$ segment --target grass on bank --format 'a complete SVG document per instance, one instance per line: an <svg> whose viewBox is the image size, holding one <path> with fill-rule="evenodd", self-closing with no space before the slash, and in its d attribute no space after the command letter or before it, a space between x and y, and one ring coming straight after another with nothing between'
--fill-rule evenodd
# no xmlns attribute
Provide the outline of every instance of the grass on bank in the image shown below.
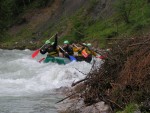
<svg viewBox="0 0 150 113"><path fill-rule="evenodd" d="M111 17L107 19L102 19L100 18L96 20L86 14L88 14L88 8L85 12L84 10L86 10L83 8L79 9L73 16L69 17L62 17L65 18L60 21L60 22L53 26L49 25L48 29L42 32L41 36L37 37L37 36L32 34L35 32L34 29L30 29L27 27L22 29L19 33L12 37L13 36L6 35L6 38L1 39L7 44L8 42L10 45L17 41L27 40L28 41L33 39L37 39L38 40L42 43L56 32L56 30L59 32L65 32L68 27L69 31L59 39L60 44L61 43L65 40L70 40L70 42L87 42L98 43L98 44L101 48L105 48L110 40L113 40L113 38L125 36L129 36L135 34L139 34L146 29L149 29L150 23L150 9L149 11L150 3L149 4L147 0L136 0L132 3L132 0L129 0L129 2L125 2L126 6L124 6L124 9L120 9L122 4L122 1L126 1L124 0L117 0L117 1L114 6L115 10L116 8L116 13ZM123 16L125 11L126 13L130 8L131 10L129 14L128 13L128 18L129 22L127 23L122 16ZM93 7L93 3L89 8L91 11ZM130 6L130 1L132 4Z"/></svg>
<svg viewBox="0 0 150 113"><path fill-rule="evenodd" d="M150 23L150 9L149 11L150 4L145 0L135 0L134 2L130 0L128 1L131 1L126 3L126 7L124 9L120 9L115 5L114 7L116 8L116 12L111 18L105 19L101 19L95 20L95 21L91 19L93 17L85 17L86 14L84 14L82 9L75 15L71 18L72 26L73 26L70 35L67 36L66 35L66 39L70 39L70 36L72 37L71 41L77 41L75 40L84 41L90 41L95 40L98 42L99 42L100 47L102 48L106 47L107 43L108 40L111 39L118 37L126 36L127 37L134 34L139 34L146 30L147 29L149 29ZM128 13L128 17L129 23L125 23L127 22L120 16L123 16L125 11L126 13L130 8L131 10L129 15ZM121 1L119 0L118 0L116 4L118 5L122 5ZM130 2L132 2L132 5L130 5Z"/></svg>
<svg viewBox="0 0 150 113"><path fill-rule="evenodd" d="M133 113L138 110L138 108L136 104L131 103L127 105L123 111L119 111L115 113Z"/></svg>

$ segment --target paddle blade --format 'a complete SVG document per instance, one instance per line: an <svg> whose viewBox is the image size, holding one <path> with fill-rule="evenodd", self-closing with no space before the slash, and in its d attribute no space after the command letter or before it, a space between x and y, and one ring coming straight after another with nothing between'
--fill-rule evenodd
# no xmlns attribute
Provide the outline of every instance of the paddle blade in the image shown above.
<svg viewBox="0 0 150 113"><path fill-rule="evenodd" d="M40 49L36 50L32 55L32 58L35 58L38 54L40 51Z"/></svg>
<svg viewBox="0 0 150 113"><path fill-rule="evenodd" d="M77 61L75 57L73 56L69 56L70 60L73 61Z"/></svg>

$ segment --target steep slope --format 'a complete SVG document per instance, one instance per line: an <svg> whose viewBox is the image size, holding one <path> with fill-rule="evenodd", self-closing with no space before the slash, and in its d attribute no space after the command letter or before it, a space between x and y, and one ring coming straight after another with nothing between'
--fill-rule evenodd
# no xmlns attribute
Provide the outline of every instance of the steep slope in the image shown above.
<svg viewBox="0 0 150 113"><path fill-rule="evenodd" d="M33 49L38 47L42 45L45 41L47 39L58 31L60 37L59 42L61 42L65 39L69 39L72 42L84 41L88 41L92 42L95 46L104 48L109 46L108 44L118 37L126 37L130 35L144 32L149 30L150 20L150 9L149 11L150 3L146 0L135 0L137 1L129 0L130 1L122 0L66 0L45 0L47 1L44 7L34 8L35 2L32 3L23 13L19 15L20 20L8 30L7 34L1 40L1 48L23 48L21 49L28 48Z"/></svg>
<svg viewBox="0 0 150 113"><path fill-rule="evenodd" d="M80 21L82 21L86 23L88 17L89 18L90 16L90 20L94 20L95 21L102 17L107 16L112 14L112 12L108 12L111 10L110 4L114 1L108 0L99 0L101 1L93 0L78 0L74 1L70 0L55 0L50 4L43 8L35 9L30 9L28 10L20 17L22 20L10 28L8 31L7 39L4 40L3 43L4 46L13 46L24 45L23 49L26 45L29 45L33 47L32 44L34 44L38 45L40 40L41 43L41 41L45 41L48 37L53 35L54 33L59 32L61 37L65 35L72 34L72 32L76 25L75 25L78 20L80 25ZM78 19L80 19L81 16L81 20ZM73 37L75 36L70 36Z"/></svg>

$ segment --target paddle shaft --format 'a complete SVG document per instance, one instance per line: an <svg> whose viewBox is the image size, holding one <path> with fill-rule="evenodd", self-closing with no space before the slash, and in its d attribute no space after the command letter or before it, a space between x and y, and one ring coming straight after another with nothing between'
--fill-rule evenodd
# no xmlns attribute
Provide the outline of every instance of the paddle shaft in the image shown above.
<svg viewBox="0 0 150 113"><path fill-rule="evenodd" d="M48 40L52 39L55 35L53 35L53 36L48 39ZM40 49L46 44L42 45L39 49Z"/></svg>
<svg viewBox="0 0 150 113"><path fill-rule="evenodd" d="M32 54L32 58L34 58L39 54L40 50L40 49L46 44L42 45L42 47L37 50ZM49 39L49 40L54 37L54 35Z"/></svg>
<svg viewBox="0 0 150 113"><path fill-rule="evenodd" d="M76 44L72 44L77 48L79 48Z"/></svg>
<svg viewBox="0 0 150 113"><path fill-rule="evenodd" d="M58 47L62 50L67 54L69 55L62 47L58 45Z"/></svg>

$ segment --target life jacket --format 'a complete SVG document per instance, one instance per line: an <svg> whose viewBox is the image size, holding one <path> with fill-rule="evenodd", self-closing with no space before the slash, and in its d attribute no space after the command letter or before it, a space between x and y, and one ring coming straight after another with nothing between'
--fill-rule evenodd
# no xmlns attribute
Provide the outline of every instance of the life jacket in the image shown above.
<svg viewBox="0 0 150 113"><path fill-rule="evenodd" d="M93 51L87 48L85 48L85 50L87 53L87 54L96 56L96 53Z"/></svg>
<svg viewBox="0 0 150 113"><path fill-rule="evenodd" d="M76 52L80 51L79 50L79 48L75 47L73 47L73 51Z"/></svg>
<svg viewBox="0 0 150 113"><path fill-rule="evenodd" d="M56 50L54 51L48 52L47 56L53 57L57 57L58 55L58 51Z"/></svg>
<svg viewBox="0 0 150 113"><path fill-rule="evenodd" d="M81 52L82 52L82 48L73 47L74 55L75 56L83 56Z"/></svg>
<svg viewBox="0 0 150 113"><path fill-rule="evenodd" d="M85 50L87 54L91 54L91 52L86 46Z"/></svg>
<svg viewBox="0 0 150 113"><path fill-rule="evenodd" d="M83 58L87 58L89 54L87 53L86 49L87 48L83 49L81 54L83 54L81 55L85 57Z"/></svg>

